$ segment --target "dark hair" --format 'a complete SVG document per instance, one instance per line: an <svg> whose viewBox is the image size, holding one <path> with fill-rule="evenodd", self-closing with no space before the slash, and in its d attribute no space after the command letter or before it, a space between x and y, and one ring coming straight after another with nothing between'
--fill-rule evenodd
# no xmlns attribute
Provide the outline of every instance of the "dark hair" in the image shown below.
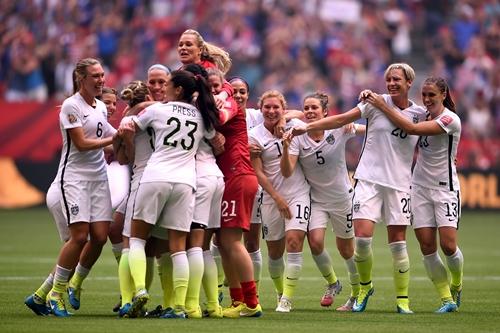
<svg viewBox="0 0 500 333"><path fill-rule="evenodd" d="M85 58L78 61L72 73L73 89L73 94L75 94L80 88L80 83L79 85L80 80L81 80L87 76L87 67L93 65L100 64L99 61L93 58Z"/></svg>
<svg viewBox="0 0 500 333"><path fill-rule="evenodd" d="M181 100L195 105L202 115L204 124L207 130L210 130L219 124L219 111L215 103L215 101L206 79L201 74L193 74L192 72L185 70L177 70L172 72L170 80L174 87L183 87Z"/></svg>
<svg viewBox="0 0 500 333"><path fill-rule="evenodd" d="M456 109L455 104L451 96L449 87L445 79L441 77L429 77L424 81L423 85L430 84L434 84L441 92L442 93L446 94L443 104L446 108L455 113L456 113Z"/></svg>
<svg viewBox="0 0 500 333"><path fill-rule="evenodd" d="M325 114L326 115L328 111L328 108L329 98L327 94L320 92L317 92L306 95L304 98L303 101L303 104L307 98L313 98L319 100L322 110Z"/></svg>
<svg viewBox="0 0 500 333"><path fill-rule="evenodd" d="M229 83L232 83L236 81L240 81L244 83L246 87L248 93L250 92L249 85L247 81L240 77L236 76L237 77L232 77L229 81Z"/></svg>
<svg viewBox="0 0 500 333"><path fill-rule="evenodd" d="M136 80L129 83L124 90L121 91L120 96L122 100L126 101L130 108L142 102L146 101L146 97L148 96L149 92L147 85L142 81Z"/></svg>
<svg viewBox="0 0 500 333"><path fill-rule="evenodd" d="M200 75L204 77L206 81L207 79L208 81L208 73L206 69L202 66L198 64L186 64L182 69L190 72L194 74L195 75Z"/></svg>

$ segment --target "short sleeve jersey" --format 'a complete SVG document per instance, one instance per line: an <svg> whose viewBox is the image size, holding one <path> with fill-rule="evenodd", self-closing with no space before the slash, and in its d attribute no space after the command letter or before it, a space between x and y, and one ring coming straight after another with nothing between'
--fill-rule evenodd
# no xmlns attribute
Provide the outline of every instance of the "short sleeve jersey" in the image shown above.
<svg viewBox="0 0 500 333"><path fill-rule="evenodd" d="M433 120L446 132L442 134L433 136L422 136L419 140L419 151L412 179L412 183L428 188L453 191L460 190L459 185L455 162L456 155L461 133L461 123L460 118L456 114L446 108L440 115Z"/></svg>
<svg viewBox="0 0 500 333"><path fill-rule="evenodd" d="M147 108L137 116L137 125L143 131L150 127L155 131L155 139L154 150L147 164L140 182L142 183L151 182L162 182L183 183L191 186L196 189L195 155L201 140L205 137L209 139L215 135L214 131L208 132L205 128L202 117L198 109L192 105L180 102L171 102L167 103L157 103Z"/></svg>
<svg viewBox="0 0 500 333"><path fill-rule="evenodd" d="M287 200L290 200L297 196L309 193L310 187L306 180L301 167L297 166L291 176L286 178L281 174L280 165L280 161L283 149L281 139L274 136L263 124L263 123L253 128L250 132L250 143L255 144L261 147L262 151L260 156L262 160L263 170L264 173L271 183L276 191ZM286 130L304 123L299 120L293 119L286 123ZM263 199L263 203L268 204L274 202L267 192L264 191Z"/></svg>
<svg viewBox="0 0 500 333"><path fill-rule="evenodd" d="M154 149L154 131L151 127L147 127L145 131L137 131L137 132L134 138L134 149L135 151L133 164L132 169L132 181L136 181L136 180L141 178L144 170ZM123 118L121 123L127 122L132 120L132 119L136 120L138 118L135 116L127 116Z"/></svg>
<svg viewBox="0 0 500 333"><path fill-rule="evenodd" d="M200 143L198 150L196 154L196 167L197 177L207 176L211 176L224 177L216 162L216 159L213 153L212 147L210 145L204 138Z"/></svg>
<svg viewBox="0 0 500 333"><path fill-rule="evenodd" d="M62 105L59 117L60 128L63 140L63 146L57 175L55 181L62 181L66 180L89 181L107 180L106 165L103 149L96 149L85 151L79 151L71 140L68 130L79 127L83 129L85 138L99 140L113 135L117 131L107 122L107 113L105 104L102 101L95 99L95 108L88 104L78 92L65 100Z"/></svg>
<svg viewBox="0 0 500 333"><path fill-rule="evenodd" d="M355 131L346 134L343 128L325 131L323 139L317 143L306 134L292 138L289 150L290 155L298 156L298 161L302 167L306 179L311 187L311 198L313 202L322 203L328 203L342 201L348 197L349 192L352 188L347 171L345 155L345 146L347 141L355 135Z"/></svg>
<svg viewBox="0 0 500 333"><path fill-rule="evenodd" d="M255 175L252 165L250 161L250 156L248 146L248 137L247 126L244 112L238 108L233 98L229 98L226 102L226 107L238 110L235 116L233 117L223 125L218 127L217 131L224 135L225 139L224 152L216 157L219 167L223 173L226 181L231 178L238 175Z"/></svg>
<svg viewBox="0 0 500 333"><path fill-rule="evenodd" d="M262 114L260 110L251 108L247 108L245 113L246 117L247 128L248 130L249 131L256 126L260 124L264 121Z"/></svg>
<svg viewBox="0 0 500 333"><path fill-rule="evenodd" d="M365 139L358 166L354 176L355 179L363 180L405 192L409 192L411 180L411 169L415 147L419 136L409 135L396 126L388 119L384 113L368 103L359 103L358 106L361 112L362 117L367 118ZM420 106L410 100L410 107L400 111L404 116L415 123L426 120L426 111ZM385 94L383 96L386 103L393 108L397 108L389 95Z"/></svg>

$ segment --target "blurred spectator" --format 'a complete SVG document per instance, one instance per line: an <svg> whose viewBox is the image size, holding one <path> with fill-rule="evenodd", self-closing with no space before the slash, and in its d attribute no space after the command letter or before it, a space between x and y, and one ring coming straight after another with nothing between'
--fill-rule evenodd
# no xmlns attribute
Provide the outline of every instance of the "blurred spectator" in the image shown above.
<svg viewBox="0 0 500 333"><path fill-rule="evenodd" d="M459 114L463 118L464 135L474 139L477 145L463 144L459 151L468 158L459 158L459 166L498 167L499 156L488 155L486 140L499 140L500 120L500 74L498 61L500 50L500 0L297 0L221 0L216 2L205 0L89 0L60 1L48 0L24 1L0 0L0 95L9 100L44 100L47 96L60 99L71 92L71 69L78 59L89 56L101 58L106 66L107 84L119 89L133 79L142 79L149 65L159 62L173 68L180 68L176 51L178 36L188 28L195 28L209 41L226 48L234 61L228 77L239 75L246 79L252 90L250 104L255 106L257 98L264 90L277 89L284 93L291 108L300 108L304 94L318 90L325 91L337 102L332 112L343 112L355 106L360 89L368 88L385 92L383 71L390 62L407 61L416 69L417 79L412 90L416 95L421 80L430 74L444 76L450 83ZM347 159L351 168L356 165L359 141L349 151Z"/></svg>
<svg viewBox="0 0 500 333"><path fill-rule="evenodd" d="M46 85L44 81L41 66L36 51L35 41L33 35L27 30L21 28L14 37L9 49L9 65L7 74L7 90L5 94L6 100L10 102L18 102L33 101L42 102L46 100L48 94Z"/></svg>

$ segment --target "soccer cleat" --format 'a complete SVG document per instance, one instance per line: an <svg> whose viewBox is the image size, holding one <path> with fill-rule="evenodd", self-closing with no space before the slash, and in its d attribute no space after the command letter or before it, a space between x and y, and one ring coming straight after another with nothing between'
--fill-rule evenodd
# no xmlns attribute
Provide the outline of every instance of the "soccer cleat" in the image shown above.
<svg viewBox="0 0 500 333"><path fill-rule="evenodd" d="M402 314L413 314L413 312L411 309L410 311L409 304L407 297L406 299L398 299L397 304L397 313Z"/></svg>
<svg viewBox="0 0 500 333"><path fill-rule="evenodd" d="M240 317L240 313L243 309L245 306L245 304L241 302L233 302L229 307L222 309L223 317L230 318L238 318Z"/></svg>
<svg viewBox="0 0 500 333"><path fill-rule="evenodd" d="M133 298L131 307L129 309L128 313L128 317L133 318L135 318L143 315L143 308L144 306L148 301L150 297L146 290L147 289L140 289L135 295Z"/></svg>
<svg viewBox="0 0 500 333"><path fill-rule="evenodd" d="M219 305L214 309L208 309L203 312L203 317L214 318L223 318L223 311L221 306Z"/></svg>
<svg viewBox="0 0 500 333"><path fill-rule="evenodd" d="M192 319L201 319L203 316L202 312L200 307L198 306L197 308L193 309L186 309L185 313L186 313L187 318Z"/></svg>
<svg viewBox="0 0 500 333"><path fill-rule="evenodd" d="M68 299L71 306L74 310L78 310L80 307L80 301L81 291L82 289L80 288L68 286L67 290L68 294Z"/></svg>
<svg viewBox="0 0 500 333"><path fill-rule="evenodd" d="M351 312L353 308L354 302L355 304L356 297L349 297L345 304L337 308L336 311L343 312Z"/></svg>
<svg viewBox="0 0 500 333"><path fill-rule="evenodd" d="M127 318L129 317L128 313L130 309L131 305L131 303L126 303L119 309L118 314L120 318Z"/></svg>
<svg viewBox="0 0 500 333"><path fill-rule="evenodd" d="M162 308L162 305L158 305L155 309L151 311L147 311L144 316L146 318L157 318L161 316L165 311L166 313L165 309ZM170 307L169 309L171 309Z"/></svg>
<svg viewBox="0 0 500 333"><path fill-rule="evenodd" d="M186 314L183 310L179 310L169 309L171 310L167 311L158 318L167 319L185 319L187 318Z"/></svg>
<svg viewBox="0 0 500 333"><path fill-rule="evenodd" d="M115 305L112 309L113 312L119 312L119 311L121 308L121 301L122 299L120 295L120 299Z"/></svg>
<svg viewBox="0 0 500 333"><path fill-rule="evenodd" d="M277 312L288 313L290 312L292 308L292 304L290 300L285 297L281 297L280 302L276 309L274 310Z"/></svg>
<svg viewBox="0 0 500 333"><path fill-rule="evenodd" d="M222 290L219 290L218 295L218 300L219 304L221 304L223 300L224 296L224 294Z"/></svg>
<svg viewBox="0 0 500 333"><path fill-rule="evenodd" d="M453 301L444 301L439 309L434 312L437 313L444 313L455 312L459 309L458 308L457 304Z"/></svg>
<svg viewBox="0 0 500 333"><path fill-rule="evenodd" d="M336 295L340 294L341 290L342 290L342 286L339 280L338 279L335 283L328 285L323 296L322 297L320 302L321 306L328 307L332 305L335 299Z"/></svg>
<svg viewBox="0 0 500 333"><path fill-rule="evenodd" d="M262 310L262 308L260 304L258 304L253 308L251 308L246 305L244 306L240 312L240 317L261 317L263 313Z"/></svg>
<svg viewBox="0 0 500 333"><path fill-rule="evenodd" d="M361 288L360 292L354 303L352 310L354 312L361 312L365 311L368 301L369 297L373 295L374 291L373 287L367 290L366 288Z"/></svg>
<svg viewBox="0 0 500 333"><path fill-rule="evenodd" d="M462 286L461 285L457 287L455 286L451 286L450 289L453 300L456 304L457 308L460 307L461 303Z"/></svg>
<svg viewBox="0 0 500 333"><path fill-rule="evenodd" d="M34 294L32 294L25 299L24 304L29 308L36 314L40 316L46 316L50 314L50 307L48 307L44 301Z"/></svg>
<svg viewBox="0 0 500 333"><path fill-rule="evenodd" d="M51 313L57 317L68 317L71 315L70 314L67 310L63 299L61 296L57 297L48 296L47 304L50 308Z"/></svg>

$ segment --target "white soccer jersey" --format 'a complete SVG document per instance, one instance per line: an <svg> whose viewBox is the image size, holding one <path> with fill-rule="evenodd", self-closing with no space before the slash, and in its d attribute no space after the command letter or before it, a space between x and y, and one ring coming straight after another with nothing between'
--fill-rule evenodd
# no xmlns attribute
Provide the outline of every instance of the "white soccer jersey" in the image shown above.
<svg viewBox="0 0 500 333"><path fill-rule="evenodd" d="M294 155L299 157L298 161L302 167L306 179L311 187L311 198L313 202L322 203L328 203L342 201L348 197L349 193L352 188L347 171L345 156L345 147L346 141L354 136L354 132L346 133L343 128L325 131L323 139L317 143L306 134L299 136L293 138L289 150L290 155Z"/></svg>
<svg viewBox="0 0 500 333"><path fill-rule="evenodd" d="M245 114L246 118L247 130L249 131L253 128L260 124L264 121L262 114L260 110L251 108L247 108Z"/></svg>
<svg viewBox="0 0 500 333"><path fill-rule="evenodd" d="M200 143L200 144L196 153L196 169L197 177L211 176L224 177L222 172L217 165L215 156L214 156L212 148L208 142L204 138Z"/></svg>
<svg viewBox="0 0 500 333"><path fill-rule="evenodd" d="M137 118L137 124L141 130L145 130L150 126L154 131L156 136L155 141L154 150L147 164L140 182L142 183L153 182L162 182L183 183L191 186L195 189L196 183L195 155L198 149L199 144L203 137L210 139L215 135L215 131L208 132L205 128L202 117L198 109L192 105L180 102L171 102L163 104L155 104L145 109Z"/></svg>
<svg viewBox="0 0 500 333"><path fill-rule="evenodd" d="M262 123L251 130L249 134L249 140L251 144L256 144L262 148L261 158L263 163L263 171L277 192L288 201L305 193L309 193L310 188L305 178L301 167L297 166L291 176L287 178L282 176L280 168L280 161L283 149L281 139L277 138L265 128L264 124ZM286 130L294 126L302 125L303 124L300 120L292 119L286 125ZM263 200L264 204L274 203L274 200L270 197L268 193L264 191Z"/></svg>
<svg viewBox="0 0 500 333"><path fill-rule="evenodd" d="M460 190L459 185L455 162L456 155L461 133L461 123L460 118L456 114L446 108L438 117L434 119L446 133L440 135L419 137L419 151L413 175L412 182L423 187L442 190L456 191Z"/></svg>
<svg viewBox="0 0 500 333"><path fill-rule="evenodd" d="M132 170L132 182L142 179L141 178L144 170L149 160L154 149L155 137L155 133L153 127L148 127L143 131L137 131L134 140L134 158ZM121 124L128 122L132 120L137 120L137 116L127 116L122 119Z"/></svg>
<svg viewBox="0 0 500 333"><path fill-rule="evenodd" d="M353 178L366 181L409 193L411 178L411 169L415 147L419 136L409 135L390 121L383 112L377 109L369 103L359 103L358 107L361 111L362 117L367 118L365 139L358 166ZM425 120L426 116L425 109L410 100L410 106L400 112L406 117L416 123ZM383 97L386 103L393 108L397 108L393 103L390 95L384 94Z"/></svg>
<svg viewBox="0 0 500 333"><path fill-rule="evenodd" d="M107 122L107 112L105 104L102 101L95 99L96 104L95 108L89 105L78 92L63 102L59 116L60 129L62 134L63 142L63 146L57 175L54 181L63 181L67 180L76 181L94 181L107 180L106 164L103 149L95 149L87 151L79 151L71 141L68 130L73 128L82 127L85 137L89 139L103 139L113 135L117 131Z"/></svg>

